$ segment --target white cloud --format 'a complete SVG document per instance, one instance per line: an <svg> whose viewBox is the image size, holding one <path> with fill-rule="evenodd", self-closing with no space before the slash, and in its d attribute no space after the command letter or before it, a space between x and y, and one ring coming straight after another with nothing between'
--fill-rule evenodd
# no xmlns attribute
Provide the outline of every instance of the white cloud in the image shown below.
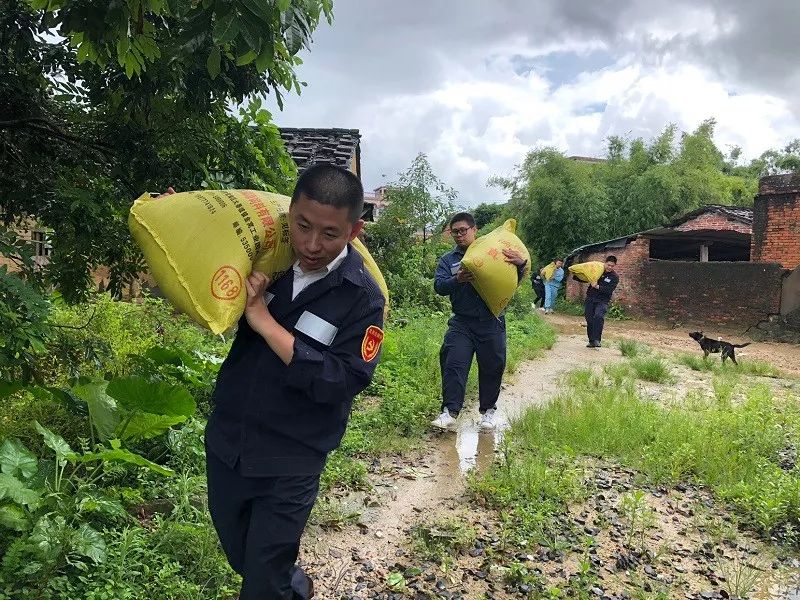
<svg viewBox="0 0 800 600"><path fill-rule="evenodd" d="M583 11L569 10L558 0L502 2L491 12L483 2L464 1L461 10L442 10L442 4L371 2L369 12L354 0L336 0L334 27L321 30L299 74L310 82L301 98L287 98L287 110L274 116L278 125L359 128L362 134L362 164L366 187L379 186L407 167L417 152L427 152L439 177L458 190L465 205L504 200L500 190L486 188L486 180L493 174L508 174L530 148L550 144L569 154L602 155L608 135L656 136L665 125L674 121L681 130L691 130L709 116L717 119L716 141L723 150L732 145L741 146L747 159L800 136L800 115L797 98L784 91L787 81L800 77L800 69L785 70L780 77L742 77L765 61L763 50L750 60L746 52L719 53L741 35L752 10L746 3L711 1L693 3L682 0L659 3L631 0L617 2L619 13L599 10L597 2L586 2ZM781 31L800 31L800 12L788 8L787 18L798 16L793 28L782 23L773 42L778 49L786 42ZM769 39L759 41L769 49Z"/></svg>

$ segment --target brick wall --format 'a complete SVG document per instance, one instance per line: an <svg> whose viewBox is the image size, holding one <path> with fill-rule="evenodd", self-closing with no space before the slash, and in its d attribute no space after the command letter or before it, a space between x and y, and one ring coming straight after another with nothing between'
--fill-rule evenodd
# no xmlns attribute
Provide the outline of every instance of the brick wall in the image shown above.
<svg viewBox="0 0 800 600"><path fill-rule="evenodd" d="M603 260L607 254L617 255L620 283L613 297L614 302L622 306L628 314L701 327L710 324L730 325L744 330L778 313L780 309L781 285L785 270L780 264L743 262L688 262L649 260L649 239L638 238L622 249L585 254L578 256L575 262ZM573 281L570 276L565 289L569 300L581 302L585 296L586 285Z"/></svg>
<svg viewBox="0 0 800 600"><path fill-rule="evenodd" d="M779 312L782 280L785 271L779 264L771 263L733 262L683 262L648 260L642 267L636 304L631 313L701 327L705 322L733 326L744 330Z"/></svg>
<svg viewBox="0 0 800 600"><path fill-rule="evenodd" d="M731 220L717 213L709 212L689 220L673 229L680 231L712 230L721 231L733 231L741 233L750 234L752 227L737 221Z"/></svg>
<svg viewBox="0 0 800 600"><path fill-rule="evenodd" d="M764 262L777 262L787 269L793 269L800 265L800 175L780 175L761 178L759 188L759 195L755 198L753 231L751 255L753 261Z"/></svg>

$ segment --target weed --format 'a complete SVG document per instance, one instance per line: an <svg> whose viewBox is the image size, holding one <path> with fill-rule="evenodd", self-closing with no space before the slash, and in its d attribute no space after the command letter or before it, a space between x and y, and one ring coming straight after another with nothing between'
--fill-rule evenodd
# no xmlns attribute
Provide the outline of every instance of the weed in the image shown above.
<svg viewBox="0 0 800 600"><path fill-rule="evenodd" d="M465 521L454 516L426 523L421 523L412 528L411 536L416 551L430 560L441 561L446 557L452 557L462 552L473 545L477 536L475 529Z"/></svg>
<svg viewBox="0 0 800 600"><path fill-rule="evenodd" d="M725 375L714 375L712 379L712 388L717 402L724 405L730 404L732 400L734 392L738 384L738 380L735 376Z"/></svg>
<svg viewBox="0 0 800 600"><path fill-rule="evenodd" d="M638 357L631 360L630 363L637 377L642 380L657 383L669 383L672 379L667 364L661 357Z"/></svg>
<svg viewBox="0 0 800 600"><path fill-rule="evenodd" d="M357 523L361 515L360 511L354 509L348 506L343 502L335 498L321 497L316 502L311 513L310 522L325 529L333 529L338 530L349 524Z"/></svg>
<svg viewBox="0 0 800 600"><path fill-rule="evenodd" d="M719 559L716 564L718 571L722 574L721 583L723 588L731 598L744 598L749 597L763 577L763 573L770 564L764 560L757 560L755 564L747 561L738 556L733 559Z"/></svg>
<svg viewBox="0 0 800 600"><path fill-rule="evenodd" d="M620 387L632 377L632 369L629 363L621 363L608 365L603 368L603 371L606 376L612 383L616 387Z"/></svg>
<svg viewBox="0 0 800 600"><path fill-rule="evenodd" d="M621 353L625 357L630 358L634 358L643 354L647 354L649 352L649 348L645 345L635 341L625 339L620 341L618 345Z"/></svg>
<svg viewBox="0 0 800 600"><path fill-rule="evenodd" d="M626 545L630 548L642 552L646 549L646 538L647 530L652 527L655 521L655 515L653 510L647 505L645 492L639 490L635 490L622 496L620 500L620 511L627 521L628 527L626 539ZM634 548L634 543L638 544Z"/></svg>
<svg viewBox="0 0 800 600"><path fill-rule="evenodd" d="M703 372L710 372L721 375L728 374L734 374L775 378L788 377L777 368L770 364L762 361L739 359L738 364L734 364L730 361L723 363L712 356L707 358L692 354L683 354L678 356L677 363L696 371Z"/></svg>

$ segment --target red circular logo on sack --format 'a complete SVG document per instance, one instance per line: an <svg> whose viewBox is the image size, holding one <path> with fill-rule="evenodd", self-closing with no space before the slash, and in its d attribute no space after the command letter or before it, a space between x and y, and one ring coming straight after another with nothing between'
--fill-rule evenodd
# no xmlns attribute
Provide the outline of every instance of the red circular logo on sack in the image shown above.
<svg viewBox="0 0 800 600"><path fill-rule="evenodd" d="M228 301L237 298L243 287L243 281L241 276L235 268L229 265L226 265L219 268L212 277L211 284L211 293L215 298Z"/></svg>

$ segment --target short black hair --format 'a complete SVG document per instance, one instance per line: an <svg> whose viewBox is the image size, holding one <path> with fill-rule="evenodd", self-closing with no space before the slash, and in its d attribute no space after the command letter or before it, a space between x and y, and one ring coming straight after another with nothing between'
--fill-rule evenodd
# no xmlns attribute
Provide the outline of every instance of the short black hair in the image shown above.
<svg viewBox="0 0 800 600"><path fill-rule="evenodd" d="M298 179L291 198L292 205L303 195L321 204L332 206L336 208L347 208L350 221L354 223L360 219L363 213L364 199L363 187L358 177L347 169L328 163L316 163L304 170Z"/></svg>
<svg viewBox="0 0 800 600"><path fill-rule="evenodd" d="M469 227L475 227L476 223L474 217L471 213L465 212L459 212L453 216L450 220L449 225L452 227L453 224L461 221L467 222Z"/></svg>
<svg viewBox="0 0 800 600"><path fill-rule="evenodd" d="M611 262L615 264L617 264L617 257L613 255L610 255L606 257L605 262Z"/></svg>

